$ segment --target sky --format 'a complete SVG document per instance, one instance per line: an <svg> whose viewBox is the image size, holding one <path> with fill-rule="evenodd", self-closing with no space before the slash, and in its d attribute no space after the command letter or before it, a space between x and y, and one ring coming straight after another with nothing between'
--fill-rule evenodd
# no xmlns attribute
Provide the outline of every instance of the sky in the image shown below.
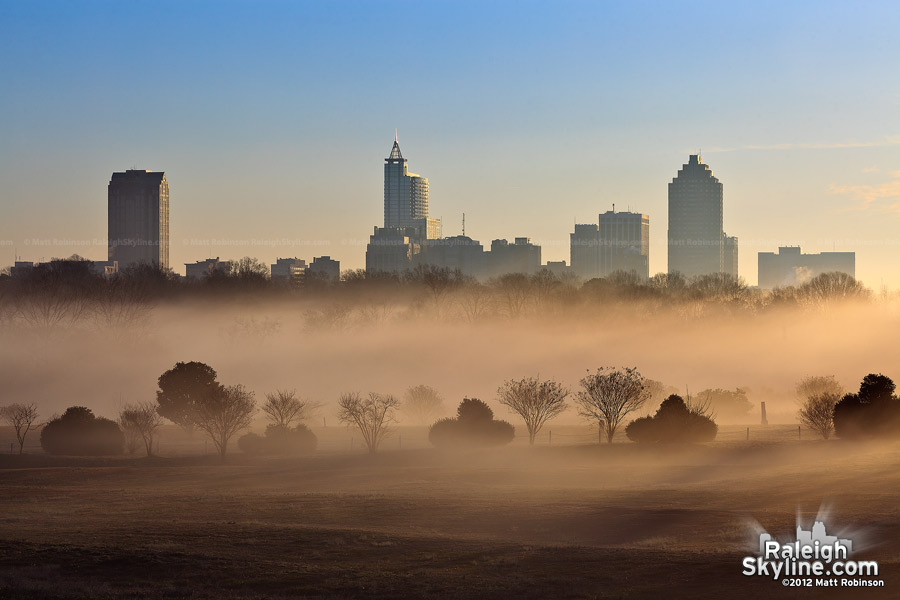
<svg viewBox="0 0 900 600"><path fill-rule="evenodd" d="M757 282L757 253L797 244L806 252L856 251L857 277L875 290L900 284L900 107L900 4L893 2L722 2L336 1L330 2L0 1L0 264L78 254L98 261L106 258L106 187L112 173L130 168L165 171L170 185L171 267L183 274L183 263L218 255L221 259L332 256L346 269L364 267L365 242L383 218L383 165L397 132L409 170L429 178L431 216L442 217L444 235L459 235L466 214L466 234L489 246L492 239L528 236L542 245L542 260L569 260L569 236L574 222L593 222L613 205L650 215L650 273L666 271L667 185L690 154L700 153L724 186L724 231L739 238L739 272L751 286Z"/></svg>

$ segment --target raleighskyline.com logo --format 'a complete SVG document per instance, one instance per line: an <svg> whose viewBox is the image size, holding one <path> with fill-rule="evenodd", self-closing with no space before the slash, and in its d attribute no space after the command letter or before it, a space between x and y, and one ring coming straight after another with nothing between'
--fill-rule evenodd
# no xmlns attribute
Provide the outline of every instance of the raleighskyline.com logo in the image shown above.
<svg viewBox="0 0 900 600"><path fill-rule="evenodd" d="M775 580L781 580L782 585L788 587L884 587L884 580L878 578L879 568L877 561L858 561L850 559L853 551L853 540L827 535L824 521L816 521L809 532L798 525L794 541L782 543L766 532L760 533L758 555L744 557L742 575L770 577Z"/></svg>

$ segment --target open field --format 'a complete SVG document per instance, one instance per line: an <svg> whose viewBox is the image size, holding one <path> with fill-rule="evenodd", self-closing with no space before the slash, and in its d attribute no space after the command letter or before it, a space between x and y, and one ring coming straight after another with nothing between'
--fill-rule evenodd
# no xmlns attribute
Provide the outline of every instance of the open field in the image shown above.
<svg viewBox="0 0 900 600"><path fill-rule="evenodd" d="M236 453L223 467L211 456L89 459L35 455L0 457L0 598L354 598L358 597L509 598L690 598L823 597L896 598L900 592L900 447L790 440L790 427L782 427L768 440L741 440L737 428L712 445L691 447L643 447L632 444L524 446L467 454L446 454L415 446L374 455L335 452L294 459L247 459ZM741 558L752 553L756 543L755 522L776 535L791 534L798 515L808 529L821 505L830 505L829 532L854 527L855 559L878 560L885 589L790 589L771 579L741 576Z"/></svg>

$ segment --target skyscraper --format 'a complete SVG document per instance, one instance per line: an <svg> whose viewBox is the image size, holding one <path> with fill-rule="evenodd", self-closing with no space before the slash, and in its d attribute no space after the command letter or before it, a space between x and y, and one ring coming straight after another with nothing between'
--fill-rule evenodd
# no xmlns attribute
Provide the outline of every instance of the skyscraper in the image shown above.
<svg viewBox="0 0 900 600"><path fill-rule="evenodd" d="M108 261L117 261L120 269L132 265L141 264L156 265L167 270L169 266L169 186L164 172L153 172L142 170L128 170L114 173L108 185Z"/></svg>
<svg viewBox="0 0 900 600"><path fill-rule="evenodd" d="M574 231L570 236L570 264L574 273L585 280L596 278L600 276L599 256L599 241L598 224L574 224Z"/></svg>
<svg viewBox="0 0 900 600"><path fill-rule="evenodd" d="M690 155L688 163L684 165L668 187L668 273L681 272L685 277L724 272L723 191L722 185L699 155Z"/></svg>
<svg viewBox="0 0 900 600"><path fill-rule="evenodd" d="M440 237L440 220L428 218L429 187L427 178L408 172L407 159L403 158L396 135L389 157L385 159L384 172L384 228L415 228L420 239L435 239Z"/></svg>
<svg viewBox="0 0 900 600"><path fill-rule="evenodd" d="M600 277L605 277L616 271L634 272L643 279L649 279L649 215L629 212L616 212L613 206L613 211L608 211L599 215L599 265Z"/></svg>
<svg viewBox="0 0 900 600"><path fill-rule="evenodd" d="M739 277L738 268L738 237L724 235L723 266L724 272L735 277Z"/></svg>

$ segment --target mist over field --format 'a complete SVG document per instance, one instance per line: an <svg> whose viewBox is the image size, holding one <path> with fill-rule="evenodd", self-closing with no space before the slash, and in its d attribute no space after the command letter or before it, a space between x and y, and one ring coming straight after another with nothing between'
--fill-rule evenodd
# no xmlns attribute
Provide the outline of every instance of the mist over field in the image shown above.
<svg viewBox="0 0 900 600"><path fill-rule="evenodd" d="M868 373L896 375L900 301L888 295L876 297L849 278L823 277L821 295L808 287L761 292L729 278L700 279L678 287L610 281L579 283L542 274L481 281L447 279L441 271L439 281L348 277L337 285L293 289L234 278L187 283L154 273L150 279L125 276L29 286L32 280L8 278L0 288L0 405L35 404L39 417L19 456L13 426L0 429L0 596L84 600L98 598L255 598L332 597L532 598L791 597L795 591L767 577L743 576L740 561L757 550L761 531L789 540L798 527L827 519L829 531L854 539L854 558L878 562L878 581L894 583L900 564L890 543L898 536L896 492L900 452L887 417L864 421L883 435L823 439L810 424L798 425L798 383L809 377L852 393ZM213 367L224 396L207 395L210 404L242 386L256 397L253 419L239 420L224 448L197 406L186 429L167 421L132 452L120 440L112 451L54 450L45 421L81 405L110 420L77 439L98 439L101 426L123 436L125 413L145 410L161 424L160 376L191 360ZM636 367L643 376L637 391L653 390L650 401L625 417L610 444L597 419L585 420L576 409L582 379L604 367ZM498 387L531 377L558 382L569 391L567 410L547 421L531 446L525 420L499 401ZM348 393L395 395L401 402L374 452L361 424L346 416ZM497 445L466 445L461 400L480 397L493 411ZM663 413L660 403L671 392L696 397L700 411L670 429L645 429ZM297 400L311 402L288 427L278 428L271 412L272 392L297 390ZM442 413L427 418L404 406L412 386L432 386L443 399ZM707 421L710 438L649 439L625 428L643 416L645 433L697 431L688 423ZM750 403L737 410L715 404L703 410L705 390L729 390ZM869 382L895 407L894 384L876 377ZM446 415L443 439L428 425ZM881 587L867 597L891 598L894 590ZM760 403L766 402L768 425L761 424ZM856 597L848 586L834 597Z"/></svg>
<svg viewBox="0 0 900 600"><path fill-rule="evenodd" d="M489 403L499 415L508 412L495 403L496 389L504 380L532 376L558 379L574 392L585 373L603 366L635 366L645 376L693 393L710 388L745 388L754 407L745 418L724 421L759 423L759 402L766 401L770 422L787 423L796 421L795 385L805 375L833 375L849 390L868 372L894 374L900 319L899 303L878 300L756 312L747 310L729 311L717 307L661 306L648 312L646 303L566 308L518 317L488 315L473 321L464 317L454 297L444 299L438 311L426 296L416 304L393 299L347 303L328 298L291 299L245 296L236 299L198 298L157 302L128 323L111 327L87 317L49 331L17 321L0 329L0 373L9 400L36 402L45 416L75 404L89 406L99 414L114 417L124 403L155 399L156 379L178 361L201 361L213 366L224 384L242 383L260 399L275 389L296 389L300 395L322 404L316 417L331 419L339 393L350 391L402 394L409 387L426 383L441 392L449 412L464 397L477 397ZM582 423L572 408L558 418L561 422Z"/></svg>

